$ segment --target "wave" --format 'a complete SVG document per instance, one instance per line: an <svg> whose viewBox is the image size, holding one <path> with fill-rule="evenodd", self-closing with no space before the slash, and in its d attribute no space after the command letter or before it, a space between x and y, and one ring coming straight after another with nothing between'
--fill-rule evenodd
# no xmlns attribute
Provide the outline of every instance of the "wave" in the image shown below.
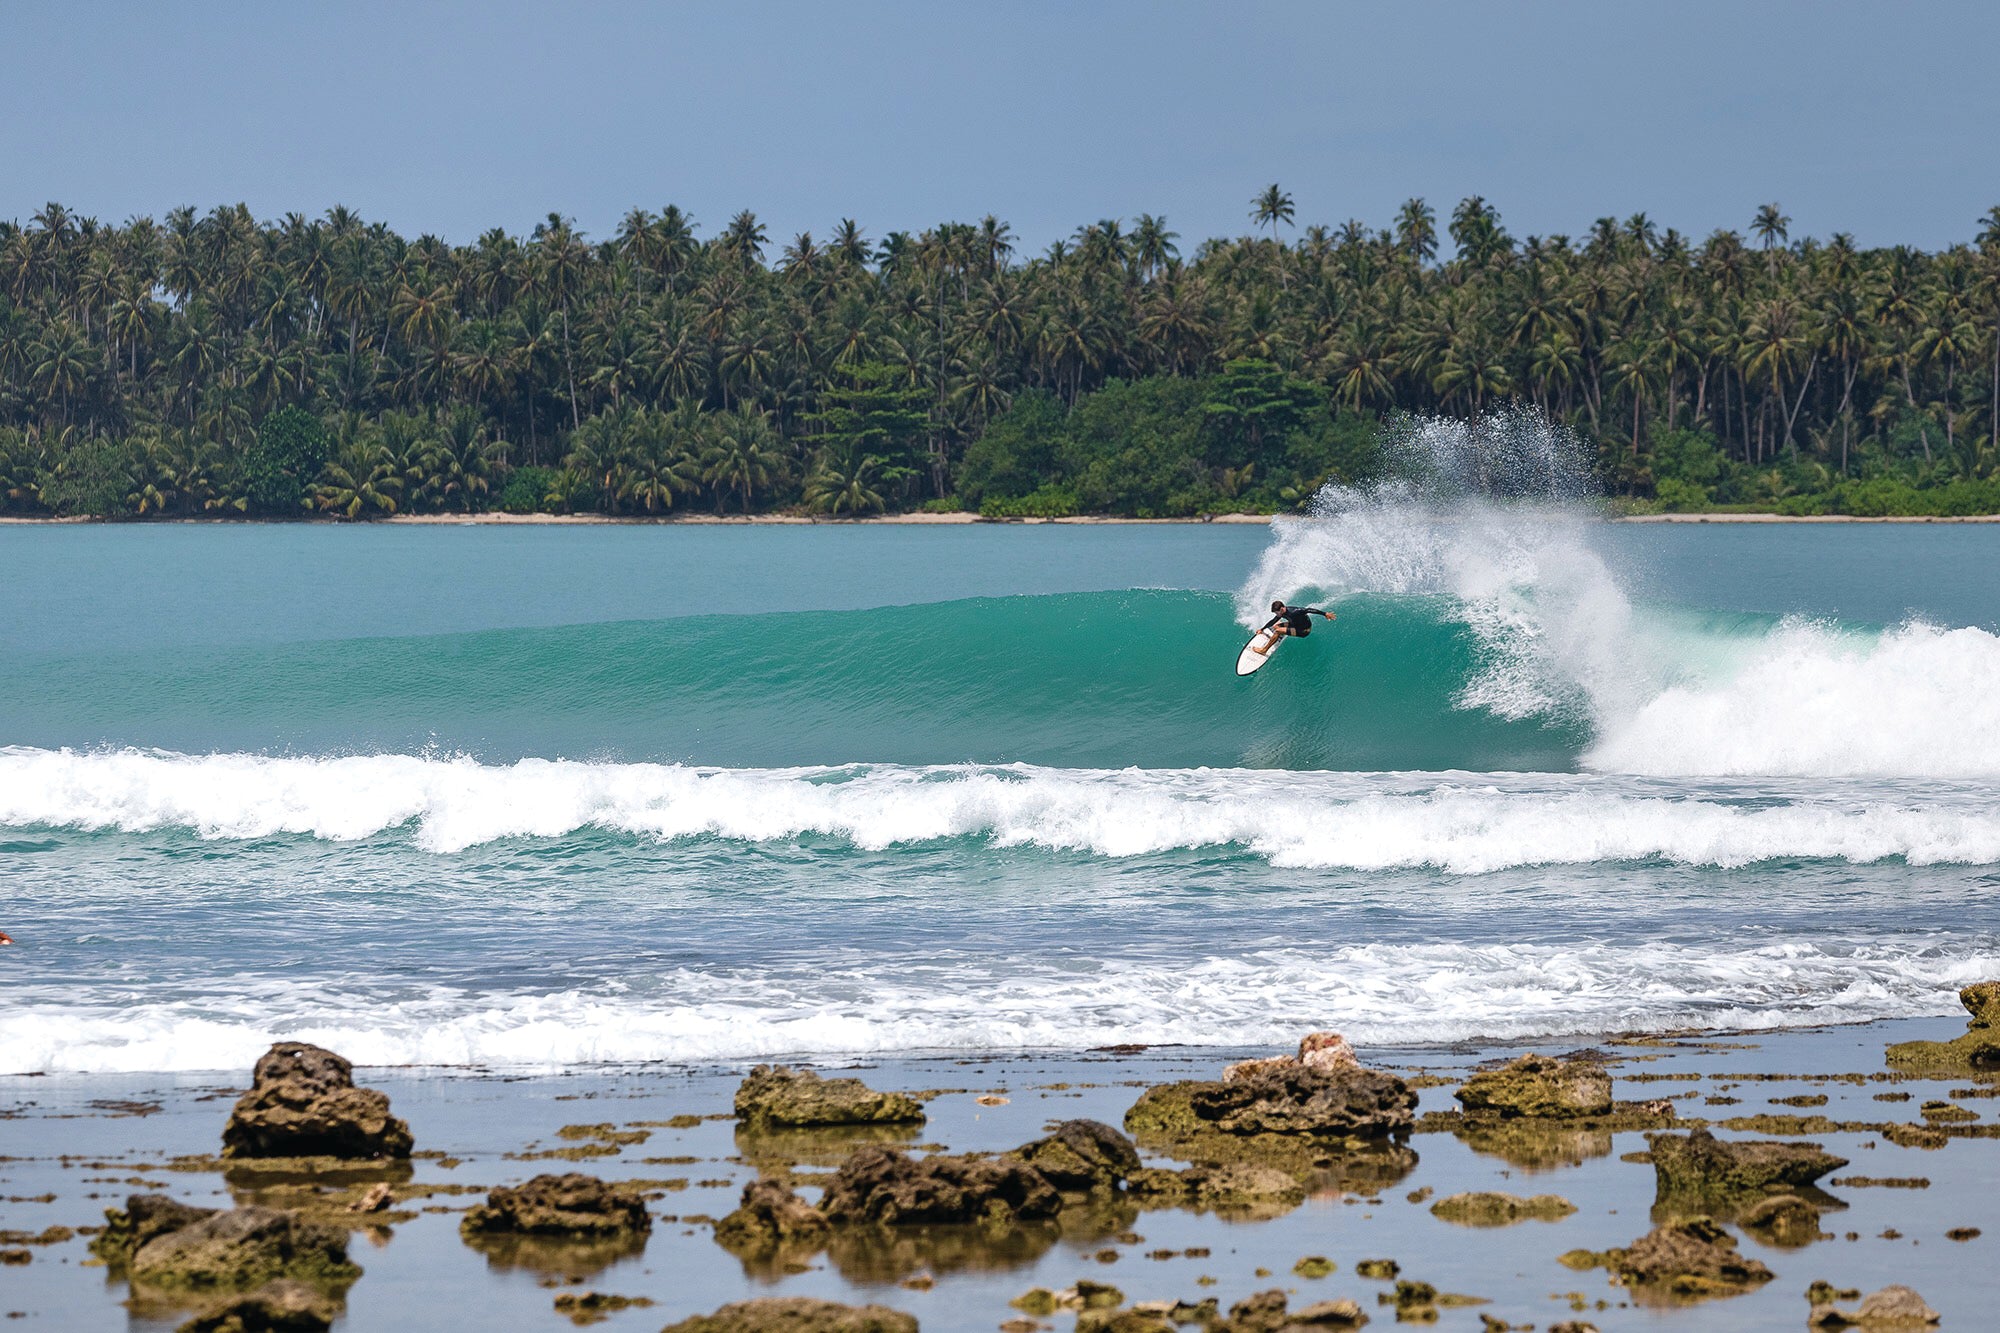
<svg viewBox="0 0 2000 1333"><path fill-rule="evenodd" d="M1434 605L1463 634L1466 669L1449 702L1458 712L1520 722L1533 719L1589 737L1571 757L1581 771L1668 776L1886 777L1960 779L2000 776L2000 636L1978 628L1943 629L1920 622L1875 629L1803 620L1707 615L1638 606L1590 541L1597 520L1576 502L1496 502L1476 496L1435 500L1401 489L1358 492L1329 487L1308 519L1276 522L1274 540L1235 600L1240 623L1259 624L1271 600Z"/></svg>
<svg viewBox="0 0 2000 1333"><path fill-rule="evenodd" d="M823 836L869 852L957 837L1113 858L1234 847L1283 867L1373 870L1423 866L1468 875L1525 865L1650 861L1727 868L1781 859L2000 864L2000 801L1987 789L1857 787L1843 794L1823 788L1776 801L1768 787L1664 795L1604 779L1256 772L1225 770L1075 770L1012 766L875 766L758 770L534 760L491 766L467 758L194 756L149 752L80 753L12 748L0 751L0 827L146 832L177 828L222 841L291 836L346 842L405 829L417 848L444 855L500 839L549 839L597 829L667 842L694 838L756 843Z"/></svg>
<svg viewBox="0 0 2000 1333"><path fill-rule="evenodd" d="M1066 767L1232 767L1359 771L1588 771L1635 774L1976 778L2000 775L2000 636L1912 623L1887 630L1632 606L1586 543L1589 527L1572 514L1419 514L1394 508L1284 524L1235 611L1223 595L1162 591L1020 597L755 620L729 617L240 650L226 658L9 664L12 698L0 701L0 735L22 745L308 753L471 753L492 761L540 755L754 767L880 763L1017 762ZM1324 600L1340 617L1247 681L1229 671L1246 622L1272 596ZM1360 533L1394 525L1403 539Z"/></svg>
<svg viewBox="0 0 2000 1333"><path fill-rule="evenodd" d="M1912 623L1884 629L1643 605L1596 547L1602 525L1587 496L1586 450L1528 412L1470 422L1407 421L1386 442L1420 482L1322 491L1308 516L1274 520L1270 543L1236 595L1167 590L1048 594L851 610L720 616L146 654L1 658L0 739L21 746L289 754L464 753L493 763L536 756L750 768L851 764L1017 763L1069 768L1539 771L1678 776L1985 778L2000 776L2000 635ZM1234 654L1274 600L1324 602L1340 617L1251 678L1233 676Z"/></svg>
<svg viewBox="0 0 2000 1333"><path fill-rule="evenodd" d="M1331 1026L1370 1046L1515 1039L1682 1027L1752 1030L1954 1012L1956 987L1995 973L2000 947L1961 935L1893 944L1788 941L1730 950L1662 944L1539 946L1495 944L1361 945L1314 953L1276 949L1236 958L1196 958L1180 963L1069 960L1059 966L895 963L884 969L831 966L792 973L677 970L657 977L643 994L633 986L529 995L447 991L404 994L319 990L277 982L220 996L164 1001L133 996L26 996L0 1013L0 1073L243 1070L274 1040L301 1039L331 1045L359 1063L557 1067L604 1062L734 1060L787 1055L839 1055L936 1050L1081 1049L1120 1042L1240 1048L1293 1041L1300 1030Z"/></svg>

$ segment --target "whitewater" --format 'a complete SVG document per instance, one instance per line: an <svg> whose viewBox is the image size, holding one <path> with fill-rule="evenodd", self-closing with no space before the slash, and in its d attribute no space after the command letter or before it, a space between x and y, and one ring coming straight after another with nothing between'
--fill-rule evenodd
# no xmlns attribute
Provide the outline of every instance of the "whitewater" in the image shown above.
<svg viewBox="0 0 2000 1333"><path fill-rule="evenodd" d="M0 530L0 841L0 980L0 1070L144 1072L241 1068L276 1036L321 1040L363 1062L556 1068L595 1063L1283 1041L1306 1026L1399 1045L1687 1026L1747 1029L1952 1013L1956 986L2000 972L2000 596L1995 532L1935 529L1641 529L1605 522L1563 434L1516 416L1401 426L1405 482L1362 492L1329 487L1307 514L1247 528L421 530L152 526ZM1326 605L1339 619L1247 681L1229 663L1273 598ZM174 583L202 589L226 614L174 617Z"/></svg>

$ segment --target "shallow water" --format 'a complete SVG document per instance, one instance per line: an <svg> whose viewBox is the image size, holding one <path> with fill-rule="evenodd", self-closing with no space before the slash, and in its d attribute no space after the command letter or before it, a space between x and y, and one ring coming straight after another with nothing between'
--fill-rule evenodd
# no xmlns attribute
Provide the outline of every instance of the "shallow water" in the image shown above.
<svg viewBox="0 0 2000 1333"><path fill-rule="evenodd" d="M1945 1317L1944 1328L1979 1328L1996 1290L1985 1252L1996 1240L2000 1157L1988 1139L1956 1139L1938 1151L1897 1147L1868 1132L1816 1136L1851 1165L1832 1174L1929 1179L1926 1189L1827 1186L1841 1207L1824 1215L1829 1238L1795 1250L1742 1240L1778 1276L1749 1295L1708 1302L1676 1316L1636 1307L1599 1272L1570 1272L1555 1261L1565 1250L1625 1245L1649 1229L1654 1172L1620 1157L1646 1145L1637 1132L1586 1140L1564 1160L1534 1169L1473 1149L1448 1133L1416 1134L1410 1170L1369 1190L1325 1190L1280 1217L1252 1222L1178 1211L1146 1211L1049 1236L967 1248L937 1242L814 1257L801 1274L765 1274L716 1248L701 1217L726 1213L770 1146L738 1135L725 1117L683 1130L654 1127L648 1141L582 1167L608 1179L676 1181L652 1205L662 1217L643 1253L599 1269L568 1261L557 1272L588 1271L582 1284L543 1286L544 1272L493 1264L459 1240L457 1211L425 1213L376 1235L357 1230L350 1252L366 1271L347 1297L346 1329L562 1327L549 1307L558 1291L595 1290L651 1298L657 1305L614 1316L611 1329L654 1328L729 1301L779 1293L884 1304L916 1314L926 1330L989 1330L1017 1314L1007 1303L1034 1285L1060 1289L1084 1277L1118 1286L1129 1300L1219 1298L1222 1308L1272 1286L1290 1290L1293 1305L1347 1295L1388 1323L1374 1296L1388 1285L1355 1277L1357 1259L1395 1257L1407 1276L1491 1302L1443 1312L1438 1328L1475 1330L1480 1312L1541 1327L1576 1316L1611 1331L1672 1326L1729 1332L1800 1326L1806 1285L1818 1277L1869 1290L1897 1281L1916 1287ZM162 1170L174 1156L213 1152L235 1081L181 1075L0 1077L0 1129L10 1158L0 1162L0 1191L14 1200L53 1191L53 1203L8 1202L0 1214L13 1229L87 1223L135 1189L161 1188L193 1202L249 1201L212 1170ZM656 1121L684 1113L726 1117L741 1067L697 1064L684 1067L574 1070L526 1079L479 1071L362 1070L361 1081L387 1091L424 1150L447 1150L460 1163L416 1162L416 1181L483 1188L570 1166L506 1156L556 1144L563 1124ZM1884 1042L1953 1036L1959 1021L1907 1021L1683 1045L1609 1048L1619 1099L1673 1097L1683 1113L1711 1117L1797 1111L1774 1098L1827 1095L1815 1112L1837 1120L1914 1121L1915 1107L1968 1081L1889 1078L1881 1065ZM926 1102L930 1122L911 1138L961 1151L1000 1151L1041 1135L1048 1121L1088 1116L1117 1124L1143 1084L1213 1074L1240 1049L979 1058L893 1057L856 1069L876 1088L953 1089ZM0 1280L0 1309L27 1311L37 1329L119 1327L126 1288L88 1267L80 1240L35 1250L35 1261ZM1446 1224L1428 1211L1439 1197L1470 1190L1561 1194L1579 1209L1565 1220L1476 1229ZM1488 1051L1381 1048L1362 1052L1370 1065L1458 1078ZM1303 1280L1289 1271L1305 1255L1327 1256L1339 1270L1327 1279ZM1447 1085L1423 1090L1420 1110L1452 1108ZM462 1211L478 1197L441 1194L423 1204ZM1968 1224L1988 1234L1961 1245L1942 1233ZM1991 1097L1962 1097L1959 1103L1991 1121ZM171 1329L173 1318L131 1318L131 1329ZM920 1272L937 1278L929 1290L900 1285ZM1151 1250L1210 1250L1156 1261ZM1881 1090L1910 1094L1909 1102L1877 1102Z"/></svg>

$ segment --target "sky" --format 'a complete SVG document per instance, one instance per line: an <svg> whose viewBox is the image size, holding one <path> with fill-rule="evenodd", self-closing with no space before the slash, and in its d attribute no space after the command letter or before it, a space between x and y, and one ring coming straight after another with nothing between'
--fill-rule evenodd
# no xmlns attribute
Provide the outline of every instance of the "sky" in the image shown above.
<svg viewBox="0 0 2000 1333"><path fill-rule="evenodd" d="M1034 251L1095 220L1163 213L1188 252L1204 237L1244 233L1252 195L1275 181L1296 199L1298 223L1389 225L1403 199L1425 196L1444 218L1464 195L1487 197L1514 236L1584 233L1595 218L1640 212L1697 240L1720 226L1744 230L1760 203L1779 202L1798 236L1849 231L1864 245L1942 246L1973 237L1979 216L2000 200L2000 108L1991 91L2000 9L1991 3L1707 0L1352 4L1330 0L1072 0L637 3L630 0L204 3L13 0L6 8L0 103L0 218L24 219L51 199L106 222L241 201L262 219L344 205L404 232L468 242L495 225L521 233L555 210L602 239L630 208L680 204L710 236L741 208L755 211L776 244L853 216L871 236L996 214Z"/></svg>

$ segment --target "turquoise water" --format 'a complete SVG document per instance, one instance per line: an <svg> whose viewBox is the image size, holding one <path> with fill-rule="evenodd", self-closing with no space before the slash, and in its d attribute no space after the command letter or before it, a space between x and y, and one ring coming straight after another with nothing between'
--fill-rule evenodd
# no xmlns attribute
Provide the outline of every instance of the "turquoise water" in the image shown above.
<svg viewBox="0 0 2000 1333"><path fill-rule="evenodd" d="M1574 509L1372 500L1271 529L1255 526L399 528L300 526L0 526L0 923L20 944L1 953L0 1066L8 1070L241 1068L278 1034L322 1039L361 1061L521 1064L1173 1041L1242 1045L1327 1025L1379 1043L1581 1033L1653 1023L1775 1024L1950 1012L1951 990L1999 963L2000 527L1616 526ZM1230 665L1270 597L1319 600L1340 618L1246 681Z"/></svg>

